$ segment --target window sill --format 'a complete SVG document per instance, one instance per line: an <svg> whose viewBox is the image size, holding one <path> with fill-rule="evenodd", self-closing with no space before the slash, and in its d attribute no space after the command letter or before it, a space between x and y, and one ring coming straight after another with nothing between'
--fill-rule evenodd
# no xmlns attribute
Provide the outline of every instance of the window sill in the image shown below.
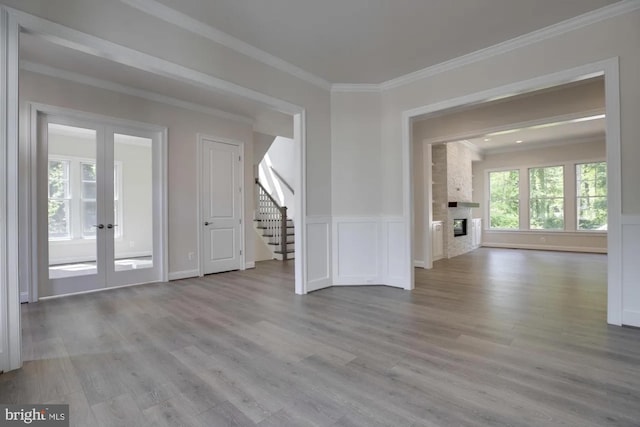
<svg viewBox="0 0 640 427"><path fill-rule="evenodd" d="M556 235L563 235L586 236L602 236L606 237L608 233L605 231L576 230L572 231L562 230L517 230L495 229L484 229L483 232L487 233L506 234L510 234L539 235L543 234Z"/></svg>

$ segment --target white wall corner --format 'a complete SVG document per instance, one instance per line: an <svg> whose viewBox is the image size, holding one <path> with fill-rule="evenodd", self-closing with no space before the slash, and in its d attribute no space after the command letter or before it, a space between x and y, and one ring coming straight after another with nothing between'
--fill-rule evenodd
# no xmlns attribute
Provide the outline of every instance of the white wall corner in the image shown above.
<svg viewBox="0 0 640 427"><path fill-rule="evenodd" d="M255 266L255 262L246 262L245 265L245 269L253 269L257 266Z"/></svg>

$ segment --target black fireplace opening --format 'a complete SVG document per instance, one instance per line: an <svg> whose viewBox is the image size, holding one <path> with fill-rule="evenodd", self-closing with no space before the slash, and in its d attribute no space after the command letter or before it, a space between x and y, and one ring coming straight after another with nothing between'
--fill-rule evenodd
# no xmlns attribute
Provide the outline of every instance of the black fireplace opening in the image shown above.
<svg viewBox="0 0 640 427"><path fill-rule="evenodd" d="M467 220L466 218L464 219L454 219L453 221L453 225L454 237L466 236L467 234Z"/></svg>

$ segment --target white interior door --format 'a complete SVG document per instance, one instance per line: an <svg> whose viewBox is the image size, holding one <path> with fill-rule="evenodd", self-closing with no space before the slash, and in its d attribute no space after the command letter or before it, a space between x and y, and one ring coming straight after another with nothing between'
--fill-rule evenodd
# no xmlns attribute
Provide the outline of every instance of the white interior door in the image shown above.
<svg viewBox="0 0 640 427"><path fill-rule="evenodd" d="M126 128L74 118L41 114L39 119L38 163L39 179L38 201L39 259L39 297L81 292L122 285L159 281L162 277L161 242L161 169L159 160L161 137L160 132Z"/></svg>
<svg viewBox="0 0 640 427"><path fill-rule="evenodd" d="M240 269L242 257L242 197L241 150L239 145L205 139L201 139L201 216L203 273L207 274Z"/></svg>

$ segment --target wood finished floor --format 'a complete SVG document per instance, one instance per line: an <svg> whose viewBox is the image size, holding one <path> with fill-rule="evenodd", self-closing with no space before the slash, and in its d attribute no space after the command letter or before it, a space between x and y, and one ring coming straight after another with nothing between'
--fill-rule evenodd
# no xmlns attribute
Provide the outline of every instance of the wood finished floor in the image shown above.
<svg viewBox="0 0 640 427"><path fill-rule="evenodd" d="M0 403L70 403L72 425L87 426L179 426L581 426L640 426L640 330L606 326L606 256L483 248L453 259L438 261L432 271L416 269L416 290L411 292L385 287L331 288L302 297L293 295L292 263L264 262L255 269L155 285L146 285L23 305L24 369L0 376Z"/></svg>

